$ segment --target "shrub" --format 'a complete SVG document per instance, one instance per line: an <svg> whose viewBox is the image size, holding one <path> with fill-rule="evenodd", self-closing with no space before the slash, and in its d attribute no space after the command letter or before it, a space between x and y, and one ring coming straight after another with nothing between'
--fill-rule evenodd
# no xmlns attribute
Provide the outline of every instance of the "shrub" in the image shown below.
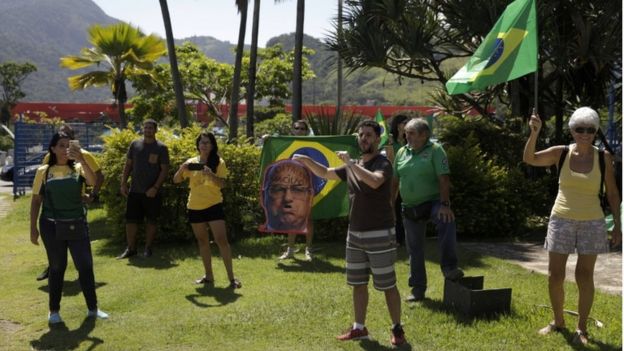
<svg viewBox="0 0 624 351"><path fill-rule="evenodd" d="M219 143L221 157L225 160L230 173L226 181L226 186L223 190L226 219L229 235L233 238L238 238L254 233L262 212L259 205L258 176L260 150L255 147L244 144L234 144L230 145ZM186 206L188 194L188 186L186 182L175 184L171 181L180 164L190 157L198 154L195 148L195 139L202 129L197 126L192 126L178 132L176 136L171 129L160 127L157 138L168 146L170 158L170 167L167 179L161 188L163 199L163 206L159 220L159 240L184 239L192 238L192 232L186 218ZM126 159L126 153L131 142L141 137L130 128L123 130L113 130L112 134L105 137L105 149L101 157L102 169L106 177L101 193L101 198L105 205L110 223L116 229L114 234L120 238L125 236L125 212L126 200L119 195L120 179Z"/></svg>
<svg viewBox="0 0 624 351"><path fill-rule="evenodd" d="M278 113L274 118L265 120L259 122L254 125L254 133L257 139L265 135L290 135L291 133L292 118L290 114Z"/></svg>
<svg viewBox="0 0 624 351"><path fill-rule="evenodd" d="M451 170L452 185L451 196L459 233L466 236L493 237L506 237L524 232L527 218L534 215L546 215L552 205L553 199L549 189L552 179L548 175L534 180L527 179L521 160L524 140L509 136L514 133L502 130L498 127L485 125L481 122L465 121L458 123L453 118L450 123L445 124L443 136Z"/></svg>

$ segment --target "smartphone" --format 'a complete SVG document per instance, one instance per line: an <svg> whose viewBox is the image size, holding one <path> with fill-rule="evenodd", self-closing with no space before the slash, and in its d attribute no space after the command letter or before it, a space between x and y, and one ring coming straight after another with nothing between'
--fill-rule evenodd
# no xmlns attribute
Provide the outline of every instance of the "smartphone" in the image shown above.
<svg viewBox="0 0 624 351"><path fill-rule="evenodd" d="M188 165L188 169L194 171L199 171L204 169L205 164L201 163L189 163Z"/></svg>
<svg viewBox="0 0 624 351"><path fill-rule="evenodd" d="M69 143L70 147L80 149L80 147L79 140L69 140Z"/></svg>

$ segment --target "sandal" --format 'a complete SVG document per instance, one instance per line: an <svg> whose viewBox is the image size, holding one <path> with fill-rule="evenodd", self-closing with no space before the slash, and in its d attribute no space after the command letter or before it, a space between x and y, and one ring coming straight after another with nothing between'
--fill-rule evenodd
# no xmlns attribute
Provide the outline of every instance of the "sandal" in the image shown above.
<svg viewBox="0 0 624 351"><path fill-rule="evenodd" d="M214 283L214 281L209 279L205 276L202 277L202 278L195 280L195 284L199 284L210 285Z"/></svg>
<svg viewBox="0 0 624 351"><path fill-rule="evenodd" d="M230 283L229 287L233 289L238 289L242 287L242 283L237 279L235 278L231 280Z"/></svg>
<svg viewBox="0 0 624 351"><path fill-rule="evenodd" d="M550 322L547 326L543 328L538 331L538 334L543 335L547 335L553 332L561 333L565 330L565 326L557 326L554 322Z"/></svg>
<svg viewBox="0 0 624 351"><path fill-rule="evenodd" d="M589 336L587 332L578 329L575 331L575 335L573 339L573 343L575 344L579 344L584 346L588 345L589 341Z"/></svg>

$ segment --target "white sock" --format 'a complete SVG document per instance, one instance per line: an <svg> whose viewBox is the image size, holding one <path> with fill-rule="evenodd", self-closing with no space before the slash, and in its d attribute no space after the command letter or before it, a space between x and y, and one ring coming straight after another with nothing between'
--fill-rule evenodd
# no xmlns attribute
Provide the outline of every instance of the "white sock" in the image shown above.
<svg viewBox="0 0 624 351"><path fill-rule="evenodd" d="M353 327L353 329L357 329L362 330L366 327L365 326L364 324L359 324L361 323L354 322Z"/></svg>

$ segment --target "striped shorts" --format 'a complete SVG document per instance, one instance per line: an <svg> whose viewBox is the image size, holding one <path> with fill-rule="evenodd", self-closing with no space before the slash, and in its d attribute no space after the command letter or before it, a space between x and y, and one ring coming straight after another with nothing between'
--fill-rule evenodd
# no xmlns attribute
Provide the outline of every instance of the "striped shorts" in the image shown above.
<svg viewBox="0 0 624 351"><path fill-rule="evenodd" d="M368 284L370 273L373 277L373 284L374 288L381 291L390 289L396 286L396 275L394 267L397 258L395 228L384 229L386 230L365 231L361 232L348 230L346 246L346 268L347 284L352 286Z"/></svg>

